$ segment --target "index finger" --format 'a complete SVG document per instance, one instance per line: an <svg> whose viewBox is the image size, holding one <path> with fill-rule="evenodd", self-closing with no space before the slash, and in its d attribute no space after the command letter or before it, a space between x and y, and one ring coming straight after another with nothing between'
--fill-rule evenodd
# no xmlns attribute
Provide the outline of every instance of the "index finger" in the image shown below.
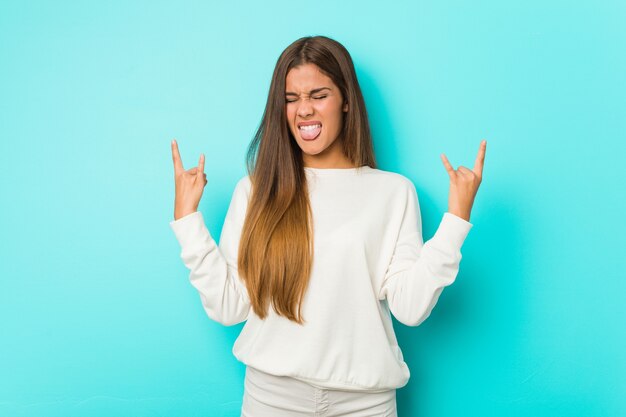
<svg viewBox="0 0 626 417"><path fill-rule="evenodd" d="M484 165L484 162L486 150L486 140L483 140L480 145L479 151L476 159L473 171L481 177L482 177L482 173Z"/></svg>
<svg viewBox="0 0 626 417"><path fill-rule="evenodd" d="M179 174L179 173L184 171L183 165L182 162L178 148L176 140L174 139L171 143L172 151L172 155L175 173L175 174Z"/></svg>
<svg viewBox="0 0 626 417"><path fill-rule="evenodd" d="M204 174L204 170L205 160L204 154L201 154L198 166L198 174Z"/></svg>
<svg viewBox="0 0 626 417"><path fill-rule="evenodd" d="M450 163L446 156L442 153L440 156L446 170L452 179L453 178L456 176L456 173L453 167Z"/></svg>

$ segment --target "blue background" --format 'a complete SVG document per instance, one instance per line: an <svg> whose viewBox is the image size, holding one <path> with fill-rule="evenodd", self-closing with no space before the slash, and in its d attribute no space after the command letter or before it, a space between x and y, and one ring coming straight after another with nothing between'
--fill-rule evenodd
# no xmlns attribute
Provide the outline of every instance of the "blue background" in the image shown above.
<svg viewBox="0 0 626 417"><path fill-rule="evenodd" d="M69 2L0 2L0 181L2 198L0 279L0 416L239 416L245 367L232 356L231 348L243 325L224 327L207 318L179 255L179 246L168 224L173 217L174 188L170 141L177 137L186 169L196 165L200 154L205 152L208 183L200 206L212 234L218 237L234 185L245 173L244 154L263 113L273 67L281 51L300 36L323 34L342 42L352 54L367 104L380 168L401 173L415 182L422 210L425 240L433 235L447 207L448 177L439 155L444 152L454 166L472 166L482 138L488 141L483 183L477 195L457 281L445 290L430 318L419 327L406 327L394 320L399 342L412 373L409 384L398 391L399 416L626 416L626 274L623 167L626 148L626 3L618 1L580 1L308 2Z"/></svg>

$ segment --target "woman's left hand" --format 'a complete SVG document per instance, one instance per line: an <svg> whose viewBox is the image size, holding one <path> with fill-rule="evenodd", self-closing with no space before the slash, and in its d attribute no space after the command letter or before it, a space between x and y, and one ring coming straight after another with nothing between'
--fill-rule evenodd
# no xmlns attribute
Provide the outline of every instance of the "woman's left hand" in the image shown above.
<svg viewBox="0 0 626 417"><path fill-rule="evenodd" d="M448 212L469 221L471 209L477 192L482 179L482 175L486 149L486 140L483 140L480 145L479 151L475 161L474 168L470 169L459 165L458 171L454 169L444 154L440 154L444 165L450 177L450 188L448 206Z"/></svg>

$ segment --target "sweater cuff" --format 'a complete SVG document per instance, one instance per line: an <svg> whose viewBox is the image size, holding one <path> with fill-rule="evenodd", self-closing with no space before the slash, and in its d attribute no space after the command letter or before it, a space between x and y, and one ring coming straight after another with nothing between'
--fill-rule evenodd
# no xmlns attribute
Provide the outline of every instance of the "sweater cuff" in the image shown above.
<svg viewBox="0 0 626 417"><path fill-rule="evenodd" d="M196 211L176 220L170 221L169 224L182 248L186 247L194 242L204 242L213 239L205 224L202 213L200 211Z"/></svg>
<svg viewBox="0 0 626 417"><path fill-rule="evenodd" d="M436 238L449 242L457 248L461 248L470 230L473 226L473 224L460 217L448 212L445 212L439 227L435 234Z"/></svg>

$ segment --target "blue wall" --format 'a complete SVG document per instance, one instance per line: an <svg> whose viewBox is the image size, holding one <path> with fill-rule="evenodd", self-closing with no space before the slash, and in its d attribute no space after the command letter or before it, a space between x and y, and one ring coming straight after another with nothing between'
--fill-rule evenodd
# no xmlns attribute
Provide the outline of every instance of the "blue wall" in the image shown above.
<svg viewBox="0 0 626 417"><path fill-rule="evenodd" d="M420 2L247 2L96 2L0 1L0 182L2 199L0 281L0 416L239 416L245 367L232 356L231 348L243 324L228 328L208 320L179 256L179 247L167 223L173 218L174 183L169 141L177 137L185 166L193 166L204 151L208 182L200 208L212 233L218 237L233 188L245 171L244 154L261 117L274 64L281 51L299 36L321 34L340 40L352 54L370 114L380 168L404 174L416 183L422 209L425 239L432 237L447 206L448 176L438 155L445 152L453 165L472 166L481 138L488 141L484 178L470 218L474 226L465 243L459 277L444 292L430 318L416 329L394 323L412 378L398 393L399 416L626 416L626 288L624 160L626 153L626 4L618 1Z"/></svg>

